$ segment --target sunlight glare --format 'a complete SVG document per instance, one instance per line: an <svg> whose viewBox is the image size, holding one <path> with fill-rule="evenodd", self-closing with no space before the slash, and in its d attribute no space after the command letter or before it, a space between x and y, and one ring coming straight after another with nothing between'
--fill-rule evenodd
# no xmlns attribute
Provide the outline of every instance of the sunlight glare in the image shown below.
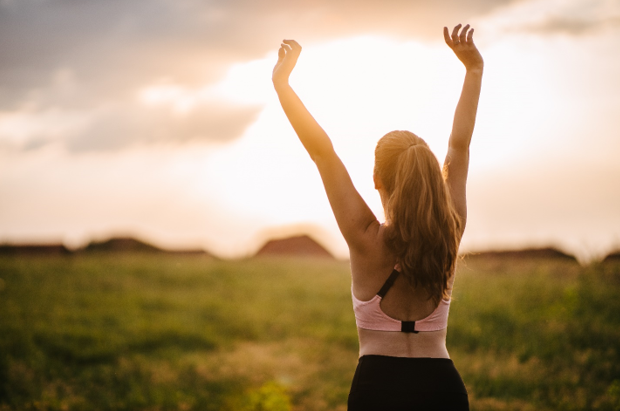
<svg viewBox="0 0 620 411"><path fill-rule="evenodd" d="M434 149L445 152L450 119L453 112L453 103L459 92L458 83L462 81L458 66L444 50L412 42L404 43L381 37L366 36L305 47L290 82L313 115L330 135L356 186L379 218L383 218L380 202L372 182L374 146L382 135L394 129L414 129L425 138ZM296 224L300 221L328 226L338 236L336 227L318 174L312 162L295 135L280 106L270 80L272 68L277 58L275 51L263 59L235 65L221 82L211 88L212 95L241 103L262 103L266 106L255 122L240 139L220 148L209 158L205 176L218 174L220 178L212 179L201 189L205 198L216 198L230 207L230 212L248 213L247 204L252 203L251 213L264 222L266 226Z"/></svg>

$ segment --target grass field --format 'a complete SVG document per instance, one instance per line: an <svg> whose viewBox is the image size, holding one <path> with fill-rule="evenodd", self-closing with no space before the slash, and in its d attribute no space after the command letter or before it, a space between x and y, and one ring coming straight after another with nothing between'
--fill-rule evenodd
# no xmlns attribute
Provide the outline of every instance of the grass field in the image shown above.
<svg viewBox="0 0 620 411"><path fill-rule="evenodd" d="M357 361L357 337L351 305L348 263L285 259L229 262L195 256L132 254L103 254L56 257L0 257L0 410L309 410L345 410L348 389ZM448 349L468 388L472 410L620 410L620 263L583 267L561 260L492 260L473 257L460 262L448 327Z"/></svg>

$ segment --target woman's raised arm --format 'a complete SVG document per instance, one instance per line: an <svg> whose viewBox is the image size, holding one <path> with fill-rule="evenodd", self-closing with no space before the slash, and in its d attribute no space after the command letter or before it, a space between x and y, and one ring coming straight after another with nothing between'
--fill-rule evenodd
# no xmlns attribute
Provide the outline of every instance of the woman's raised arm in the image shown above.
<svg viewBox="0 0 620 411"><path fill-rule="evenodd" d="M467 217L466 196L466 184L469 162L469 148L474 128L479 98L484 63L481 55L473 42L473 31L468 24L459 32L461 25L455 26L450 36L448 29L444 26L444 36L446 43L465 66L466 72L463 88L455 113L451 135L449 141L449 146L444 166L447 175L446 179L454 205L462 221L462 229L464 229Z"/></svg>
<svg viewBox="0 0 620 411"><path fill-rule="evenodd" d="M273 71L272 80L285 114L293 127L303 145L317 166L319 171L332 209L340 229L352 252L364 252L369 244L368 237L372 236L369 229L373 226L379 227L377 219L356 190L345 167L340 159L336 154L330 139L327 134L312 116L289 84L289 77L296 63L301 51L301 46L293 40L284 40L278 52L278 60Z"/></svg>
<svg viewBox="0 0 620 411"><path fill-rule="evenodd" d="M333 148L331 141L325 132L312 116L289 84L289 77L296 64L301 51L301 47L295 40L284 40L278 52L278 60L273 71L272 80L282 106L286 115L302 143L315 162L317 157L332 154Z"/></svg>

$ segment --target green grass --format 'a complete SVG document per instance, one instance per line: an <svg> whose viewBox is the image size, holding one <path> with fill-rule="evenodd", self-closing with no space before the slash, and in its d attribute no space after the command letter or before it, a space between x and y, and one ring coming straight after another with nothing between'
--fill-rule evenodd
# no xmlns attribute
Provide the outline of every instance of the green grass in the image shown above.
<svg viewBox="0 0 620 411"><path fill-rule="evenodd" d="M351 305L348 263L290 259L226 262L195 256L133 254L60 256L56 257L0 257L0 410L345 410L348 391L357 358L357 337ZM572 262L488 260L473 257L460 263L449 323L448 348L470 392L471 410L620 410L620 263L582 268Z"/></svg>

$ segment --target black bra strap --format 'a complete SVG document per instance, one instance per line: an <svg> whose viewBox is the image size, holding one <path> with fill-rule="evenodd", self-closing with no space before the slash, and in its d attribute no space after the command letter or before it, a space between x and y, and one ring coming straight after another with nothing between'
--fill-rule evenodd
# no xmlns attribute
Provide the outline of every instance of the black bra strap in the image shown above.
<svg viewBox="0 0 620 411"><path fill-rule="evenodd" d="M395 269L394 269L382 287L377 294L378 295L382 298L385 296L394 283L396 279L400 273Z"/></svg>
<svg viewBox="0 0 620 411"><path fill-rule="evenodd" d="M407 333L417 333L420 331L416 331L415 328L415 321L402 321L401 324L401 331Z"/></svg>

